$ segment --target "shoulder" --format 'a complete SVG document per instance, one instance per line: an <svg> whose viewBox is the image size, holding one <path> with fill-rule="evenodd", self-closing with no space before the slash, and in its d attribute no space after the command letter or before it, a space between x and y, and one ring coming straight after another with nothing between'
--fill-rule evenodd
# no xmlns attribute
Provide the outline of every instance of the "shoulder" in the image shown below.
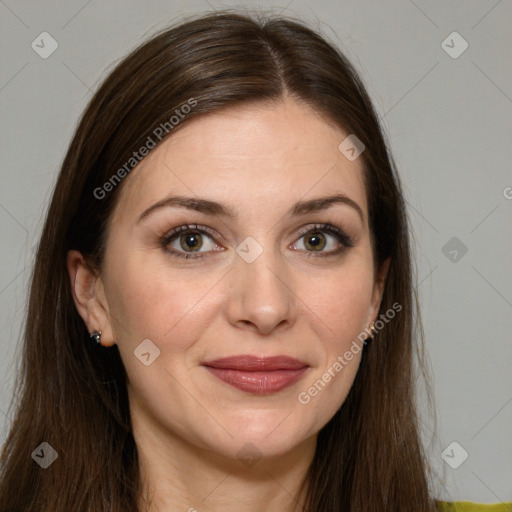
<svg viewBox="0 0 512 512"><path fill-rule="evenodd" d="M481 504L464 501L454 502L438 501L438 508L439 512L512 512L512 502L508 502L493 504Z"/></svg>

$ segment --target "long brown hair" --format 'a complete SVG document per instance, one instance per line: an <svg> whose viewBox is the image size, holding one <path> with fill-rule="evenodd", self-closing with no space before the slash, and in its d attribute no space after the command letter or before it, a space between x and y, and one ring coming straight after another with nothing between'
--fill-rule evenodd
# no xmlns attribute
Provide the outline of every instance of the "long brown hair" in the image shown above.
<svg viewBox="0 0 512 512"><path fill-rule="evenodd" d="M91 343L84 323L74 305L66 265L67 252L74 248L86 255L94 268L101 269L107 226L123 182L98 199L98 192L147 140L159 125L167 126L170 136L193 118L238 103L280 99L285 93L305 102L348 133L356 135L366 147L362 155L375 265L391 259L381 306L381 314L398 302L403 308L364 351L357 377L344 404L318 435L316 454L304 481L307 512L355 511L360 512L431 512L435 505L429 489L430 470L421 444L415 405L414 354L421 360L423 336L414 286L408 221L400 181L377 116L363 84L346 57L323 37L296 21L280 17L253 17L225 11L196 18L157 34L118 64L93 96L80 121L63 162L47 214L33 269L16 393L11 405L15 415L1 455L0 509L4 512L63 512L74 511L135 512L140 488L137 448L132 437L124 368L116 345L108 349ZM45 441L58 453L58 459L44 470L32 458L33 451ZM196 104L173 129L168 124L176 109L193 98Z"/></svg>

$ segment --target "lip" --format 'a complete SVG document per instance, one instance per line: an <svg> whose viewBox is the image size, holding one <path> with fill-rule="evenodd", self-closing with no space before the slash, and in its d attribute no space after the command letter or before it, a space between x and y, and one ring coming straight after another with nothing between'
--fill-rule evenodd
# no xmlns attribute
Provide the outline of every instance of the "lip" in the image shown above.
<svg viewBox="0 0 512 512"><path fill-rule="evenodd" d="M232 356L202 363L205 368L213 375L228 384L243 391L255 394L263 395L277 392L290 386L299 380L309 367L308 363L283 355L268 357L246 355Z"/></svg>
<svg viewBox="0 0 512 512"><path fill-rule="evenodd" d="M228 369L246 371L264 371L287 370L297 370L309 366L307 363L291 357L283 355L269 357L265 357L248 355L236 355L205 362L201 364L210 367L222 369Z"/></svg>

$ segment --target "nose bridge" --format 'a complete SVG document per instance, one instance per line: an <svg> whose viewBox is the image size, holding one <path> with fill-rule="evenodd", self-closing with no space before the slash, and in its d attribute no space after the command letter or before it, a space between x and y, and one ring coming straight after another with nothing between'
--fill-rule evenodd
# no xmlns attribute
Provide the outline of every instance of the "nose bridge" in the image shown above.
<svg viewBox="0 0 512 512"><path fill-rule="evenodd" d="M287 273L283 262L269 234L261 244L254 238L248 237L241 242L236 249L235 268L231 275L232 280L230 301L228 311L229 318L231 323L241 325L253 324L260 332L268 334L277 326L283 323L292 323L295 308L294 295L291 290L292 283L287 283Z"/></svg>

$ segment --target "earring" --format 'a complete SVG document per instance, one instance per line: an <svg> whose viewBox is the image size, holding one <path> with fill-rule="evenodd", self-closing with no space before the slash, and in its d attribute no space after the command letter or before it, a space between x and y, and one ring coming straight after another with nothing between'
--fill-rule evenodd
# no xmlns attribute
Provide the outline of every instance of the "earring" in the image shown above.
<svg viewBox="0 0 512 512"><path fill-rule="evenodd" d="M93 332L90 336L90 340L96 342L96 344L100 344L101 342L101 331L93 331Z"/></svg>
<svg viewBox="0 0 512 512"><path fill-rule="evenodd" d="M363 341L363 345L368 345L373 339L373 338L377 332L377 330L375 327L375 323L372 323L372 324L369 330L371 331L369 332L375 331L375 333L371 334L370 335L370 336Z"/></svg>

